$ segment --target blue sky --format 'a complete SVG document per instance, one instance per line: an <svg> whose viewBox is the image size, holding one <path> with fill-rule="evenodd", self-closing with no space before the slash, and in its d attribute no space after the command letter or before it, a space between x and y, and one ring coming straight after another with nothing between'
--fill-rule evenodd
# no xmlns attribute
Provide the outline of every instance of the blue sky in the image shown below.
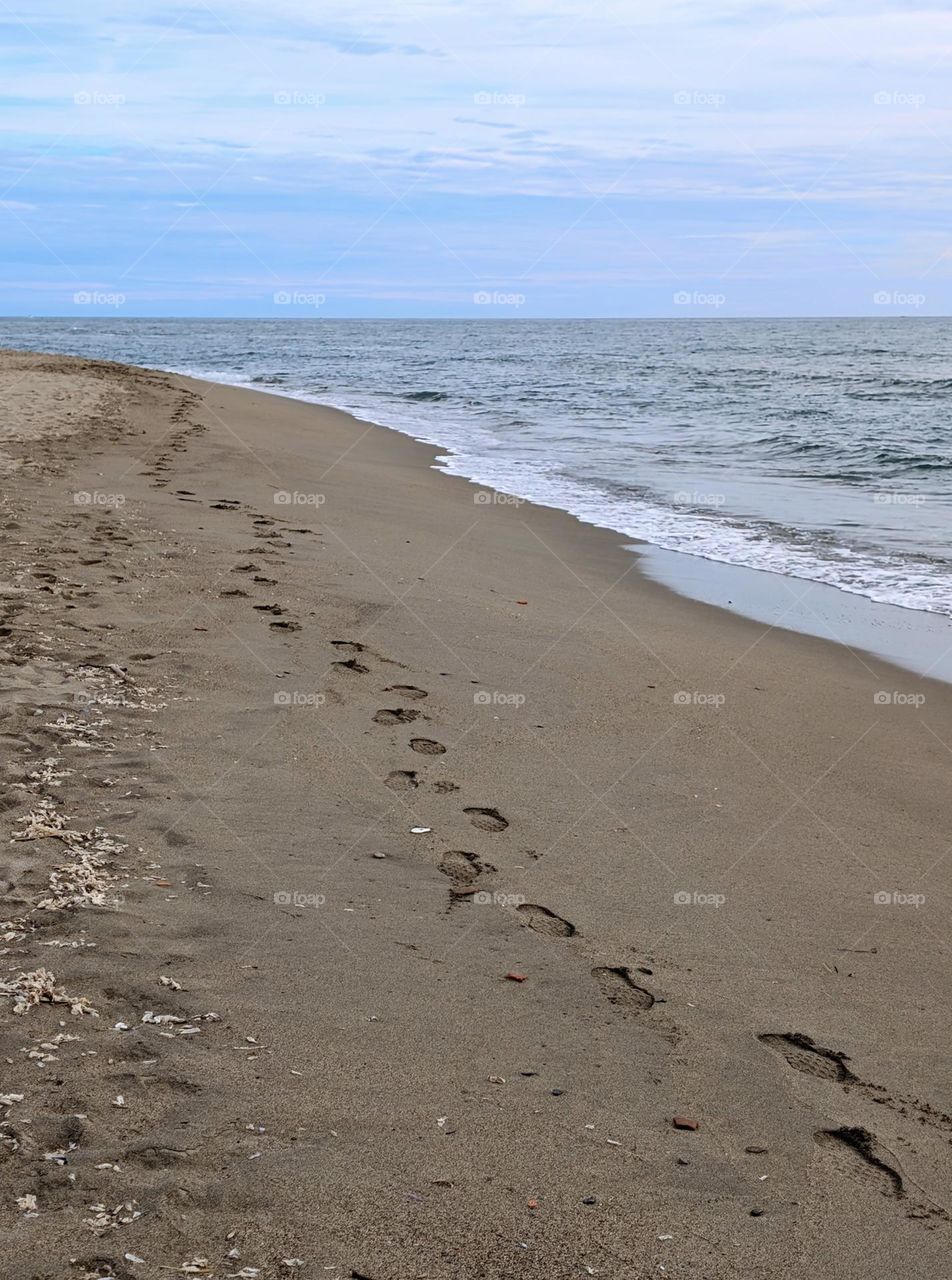
<svg viewBox="0 0 952 1280"><path fill-rule="evenodd" d="M3 261L0 312L13 315L623 316L948 314L951 310L952 18L944 3L873 3L856 0L393 0L386 5L355 0L246 0L130 5L127 0L45 0L41 5L1 0L3 141L0 204Z"/></svg>

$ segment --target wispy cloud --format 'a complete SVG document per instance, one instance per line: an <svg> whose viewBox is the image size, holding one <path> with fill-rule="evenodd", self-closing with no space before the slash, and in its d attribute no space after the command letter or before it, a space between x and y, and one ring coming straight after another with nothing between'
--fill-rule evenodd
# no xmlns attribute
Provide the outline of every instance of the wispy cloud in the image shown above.
<svg viewBox="0 0 952 1280"><path fill-rule="evenodd" d="M949 310L948 263L943 253L952 145L947 138L952 19L939 0L779 0L643 0L585 0L402 0L400 6L326 0L316 20L313 0L222 0L131 10L125 0L95 0L81 12L65 0L6 0L0 12L6 141L0 155L5 309L29 311L75 289L75 275L99 282L122 278L128 310L269 311L273 282L320 280L329 304L375 313L383 300L426 313L458 311L476 279L501 288L519 279L529 314L659 311L670 280L692 287L716 279L730 309L860 312L871 309L870 281L926 293L928 310Z"/></svg>

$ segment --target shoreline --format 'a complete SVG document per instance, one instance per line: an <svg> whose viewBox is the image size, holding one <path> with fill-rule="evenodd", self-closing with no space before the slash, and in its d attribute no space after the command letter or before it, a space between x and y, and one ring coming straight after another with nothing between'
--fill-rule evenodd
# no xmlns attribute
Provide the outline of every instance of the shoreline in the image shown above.
<svg viewBox="0 0 952 1280"><path fill-rule="evenodd" d="M374 1280L559 1280L590 1274L622 1280L669 1274L773 1280L796 1265L860 1280L871 1266L900 1275L914 1249L918 1275L941 1280L950 1244L947 985L949 687L813 637L773 629L680 596L644 576L618 536L551 508L476 501L471 482L435 472L434 447L307 402L113 364L9 351L0 355L0 382L30 391L9 450L19 464L3 495L3 734L8 750L6 945L0 979L4 1075L0 1219L10 1236L10 1280L34 1280L36 1257L154 1280L201 1257L210 1277L257 1267L263 1280L370 1277ZM922 702L876 702L881 689L907 692Z"/></svg>
<svg viewBox="0 0 952 1280"><path fill-rule="evenodd" d="M445 460L455 455L454 450L419 437L410 430L363 417L339 406L262 387L210 380L163 369L157 371L202 385L223 386L311 406L319 410L340 414L359 425L390 432L430 451L429 467L439 474L521 506L557 512L581 528L608 534L614 546L635 559L637 576L691 603L777 630L826 641L844 650L886 663L904 677L911 675L952 685L952 620L946 615L884 603L831 584L664 548L605 525L585 520L567 508L526 499L446 469ZM800 592L792 602L789 593Z"/></svg>
<svg viewBox="0 0 952 1280"><path fill-rule="evenodd" d="M952 684L952 618L944 614L884 602L830 583L661 547L604 524L584 519L566 507L511 495L527 506L558 511L584 527L607 532L637 559L639 575L690 601L733 614L754 623L829 641L851 651L860 651L909 674ZM215 381L164 368L156 371L213 386L224 386L288 400L345 415L356 422L394 433L432 450L431 468L447 476L508 498L508 492L446 469L445 460L454 456L455 450L420 437L414 430L363 417L341 406L247 383ZM791 591L800 593L793 602L789 597Z"/></svg>

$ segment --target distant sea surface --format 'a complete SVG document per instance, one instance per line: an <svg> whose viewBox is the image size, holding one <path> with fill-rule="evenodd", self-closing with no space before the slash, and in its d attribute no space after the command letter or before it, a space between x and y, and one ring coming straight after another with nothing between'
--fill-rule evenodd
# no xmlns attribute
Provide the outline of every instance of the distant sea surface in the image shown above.
<svg viewBox="0 0 952 1280"><path fill-rule="evenodd" d="M672 551L819 582L883 603L952 616L952 319L593 321L95 320L11 319L0 321L0 345L68 353L145 365L336 406L447 450L447 470Z"/></svg>

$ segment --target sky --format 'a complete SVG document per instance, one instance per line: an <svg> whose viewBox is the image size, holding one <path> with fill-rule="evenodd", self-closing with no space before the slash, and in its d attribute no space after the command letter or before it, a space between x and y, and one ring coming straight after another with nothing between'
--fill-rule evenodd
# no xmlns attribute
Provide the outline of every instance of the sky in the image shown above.
<svg viewBox="0 0 952 1280"><path fill-rule="evenodd" d="M779 0L393 0L385 5L356 0L218 0L152 5L146 0L0 0L2 140L0 163L0 313L9 315L144 316L557 316L932 315L952 312L952 132L952 15L945 1Z"/></svg>

